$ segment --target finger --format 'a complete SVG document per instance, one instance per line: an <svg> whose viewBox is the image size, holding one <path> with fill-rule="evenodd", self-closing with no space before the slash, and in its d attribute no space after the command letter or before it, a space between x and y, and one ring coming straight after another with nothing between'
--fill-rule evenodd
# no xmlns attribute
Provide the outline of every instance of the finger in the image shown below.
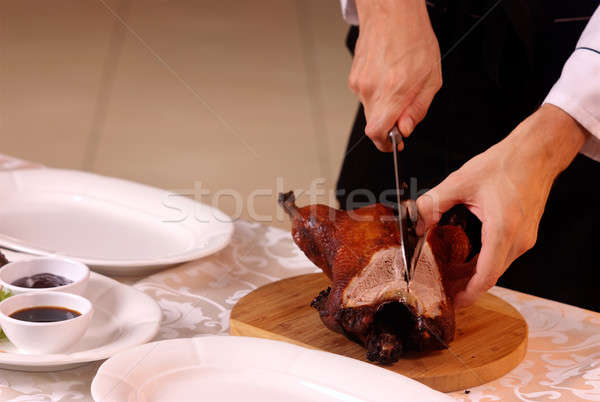
<svg viewBox="0 0 600 402"><path fill-rule="evenodd" d="M380 151L387 152L391 152L393 149L392 143L389 141L389 137L388 133L395 123L394 119L387 119L386 117L385 122L390 121L389 126L384 126L385 123L370 123L368 118L367 121L367 125L365 129L365 134L372 140L374 144Z"/></svg>
<svg viewBox="0 0 600 402"><path fill-rule="evenodd" d="M365 128L365 134L372 140L379 150L387 152L391 152L393 150L391 142L389 140L389 131L398 123L398 116L401 110L393 102L387 101L380 101L370 107L366 115L367 124Z"/></svg>
<svg viewBox="0 0 600 402"><path fill-rule="evenodd" d="M507 246L508 242L502 229L501 222L494 220L489 220L483 223L482 232L482 248L478 258L475 273L466 285L465 289L457 294L455 298L455 306L458 308L467 306L473 304L481 294L494 286L499 278L506 268L508 248Z"/></svg>
<svg viewBox="0 0 600 402"><path fill-rule="evenodd" d="M400 153L401 150L402 152L405 147L404 142L399 138L397 138L396 141L397 145L397 149ZM384 152L391 152L393 149L393 145L391 141L389 139L389 135L388 138L388 145L383 149L381 150Z"/></svg>
<svg viewBox="0 0 600 402"><path fill-rule="evenodd" d="M376 139L371 138L371 139L373 143L379 151L384 152L389 152L393 151L393 147L390 141L379 139L381 138L374 138ZM400 144L397 145L400 146Z"/></svg>
<svg viewBox="0 0 600 402"><path fill-rule="evenodd" d="M419 214L419 218L417 222L417 232L420 236L430 227L439 221L442 214L454 206L463 202L469 195L465 193L465 189L460 180L461 175L460 170L451 174L443 181L438 185L421 196L416 201Z"/></svg>
<svg viewBox="0 0 600 402"><path fill-rule="evenodd" d="M413 119L410 115L405 112L401 118L400 119L398 125L400 131L402 135L406 138L411 134L415 127L415 123Z"/></svg>
<svg viewBox="0 0 600 402"><path fill-rule="evenodd" d="M378 149L379 150L383 152L392 152L393 150L393 145L389 139L389 135L388 137L387 137L386 143L381 143L378 141L373 140L373 142ZM401 139L397 138L397 151L401 151L405 148L404 143Z"/></svg>
<svg viewBox="0 0 600 402"><path fill-rule="evenodd" d="M444 268L443 272L444 280L444 285L447 295L454 301L456 294L464 290L469 281L475 272L478 256L478 254L467 262L450 264Z"/></svg>
<svg viewBox="0 0 600 402"><path fill-rule="evenodd" d="M410 136L417 124L419 124L425 117L433 99L439 88L432 86L423 88L406 108L403 112L399 120L399 128L403 136L406 137Z"/></svg>

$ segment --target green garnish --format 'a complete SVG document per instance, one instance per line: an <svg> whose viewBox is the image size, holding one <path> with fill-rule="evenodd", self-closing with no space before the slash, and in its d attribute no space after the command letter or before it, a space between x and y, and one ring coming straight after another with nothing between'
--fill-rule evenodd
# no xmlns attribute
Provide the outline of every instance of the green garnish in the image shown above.
<svg viewBox="0 0 600 402"><path fill-rule="evenodd" d="M0 288L0 302L9 297L12 295L10 291L3 288Z"/></svg>

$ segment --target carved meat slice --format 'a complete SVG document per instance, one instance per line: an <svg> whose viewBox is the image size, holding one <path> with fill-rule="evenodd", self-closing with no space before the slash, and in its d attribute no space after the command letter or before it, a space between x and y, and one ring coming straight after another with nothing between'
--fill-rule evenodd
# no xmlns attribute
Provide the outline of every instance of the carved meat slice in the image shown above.
<svg viewBox="0 0 600 402"><path fill-rule="evenodd" d="M295 205L294 196L292 192L279 195L279 202L292 219L292 234L295 242L303 251L332 281L331 287L318 295L311 304L317 309L324 324L331 330L345 334L348 338L366 346L368 359L382 363L394 363L405 351L437 349L447 347L454 335L454 313L451 297L457 290L456 283L465 283L474 268L472 263L465 264L471 254L471 244L463 229L464 225L455 215L445 217L446 224L434 226L419 240L412 230L408 244L421 251L413 256L414 272L411 281L407 284L404 266L400 257L400 237L393 210L381 204L375 204L352 211L342 211L318 204L299 208Z"/></svg>

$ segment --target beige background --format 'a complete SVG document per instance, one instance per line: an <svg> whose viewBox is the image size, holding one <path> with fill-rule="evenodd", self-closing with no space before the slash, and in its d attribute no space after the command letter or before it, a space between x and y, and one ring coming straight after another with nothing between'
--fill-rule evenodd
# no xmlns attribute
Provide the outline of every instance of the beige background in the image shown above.
<svg viewBox="0 0 600 402"><path fill-rule="evenodd" d="M55 167L78 169L129 179L172 190L192 189L197 181L212 193L203 201L212 203L216 190L235 189L243 196L245 218L252 219L247 203L248 196L256 189L276 190L277 177L282 177L284 189L307 189L313 179L324 178L324 189L334 188L357 101L346 85L351 60L343 44L347 27L341 18L338 0L221 0L217 1L145 0L58 0L50 2L0 0L0 152ZM258 196L253 204L258 215L272 215L276 209L275 197ZM230 214L236 211L231 198L223 197L217 205ZM288 223L275 221L276 226L286 227Z"/></svg>

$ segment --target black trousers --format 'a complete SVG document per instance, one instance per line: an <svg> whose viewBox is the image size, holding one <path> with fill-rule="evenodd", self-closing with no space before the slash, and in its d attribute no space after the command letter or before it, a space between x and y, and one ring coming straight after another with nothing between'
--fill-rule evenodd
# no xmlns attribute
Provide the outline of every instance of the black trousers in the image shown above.
<svg viewBox="0 0 600 402"><path fill-rule="evenodd" d="M563 65L573 50L587 21L555 22L556 19L591 15L598 3L591 1L565 2L548 0L541 4L505 0L488 15L442 62L444 84L434 100L425 119L407 141L405 149L400 155L399 167L402 177L416 179L416 191L421 192L433 187L468 160L504 138L516 125L539 107L552 85L559 77ZM554 184L541 221L536 246L516 260L497 284L513 289L594 310L600 311L600 291L596 280L599 276L600 222L600 164L580 154ZM337 185L340 207L345 208L353 191L366 188L377 196L394 187L392 156L378 151L364 133L366 123L362 104L356 115ZM430 15L443 56L494 2L440 1L430 8ZM353 51L359 29L353 26L348 35L348 47ZM525 5L529 8L527 13L518 8ZM365 197L364 202L374 202Z"/></svg>

